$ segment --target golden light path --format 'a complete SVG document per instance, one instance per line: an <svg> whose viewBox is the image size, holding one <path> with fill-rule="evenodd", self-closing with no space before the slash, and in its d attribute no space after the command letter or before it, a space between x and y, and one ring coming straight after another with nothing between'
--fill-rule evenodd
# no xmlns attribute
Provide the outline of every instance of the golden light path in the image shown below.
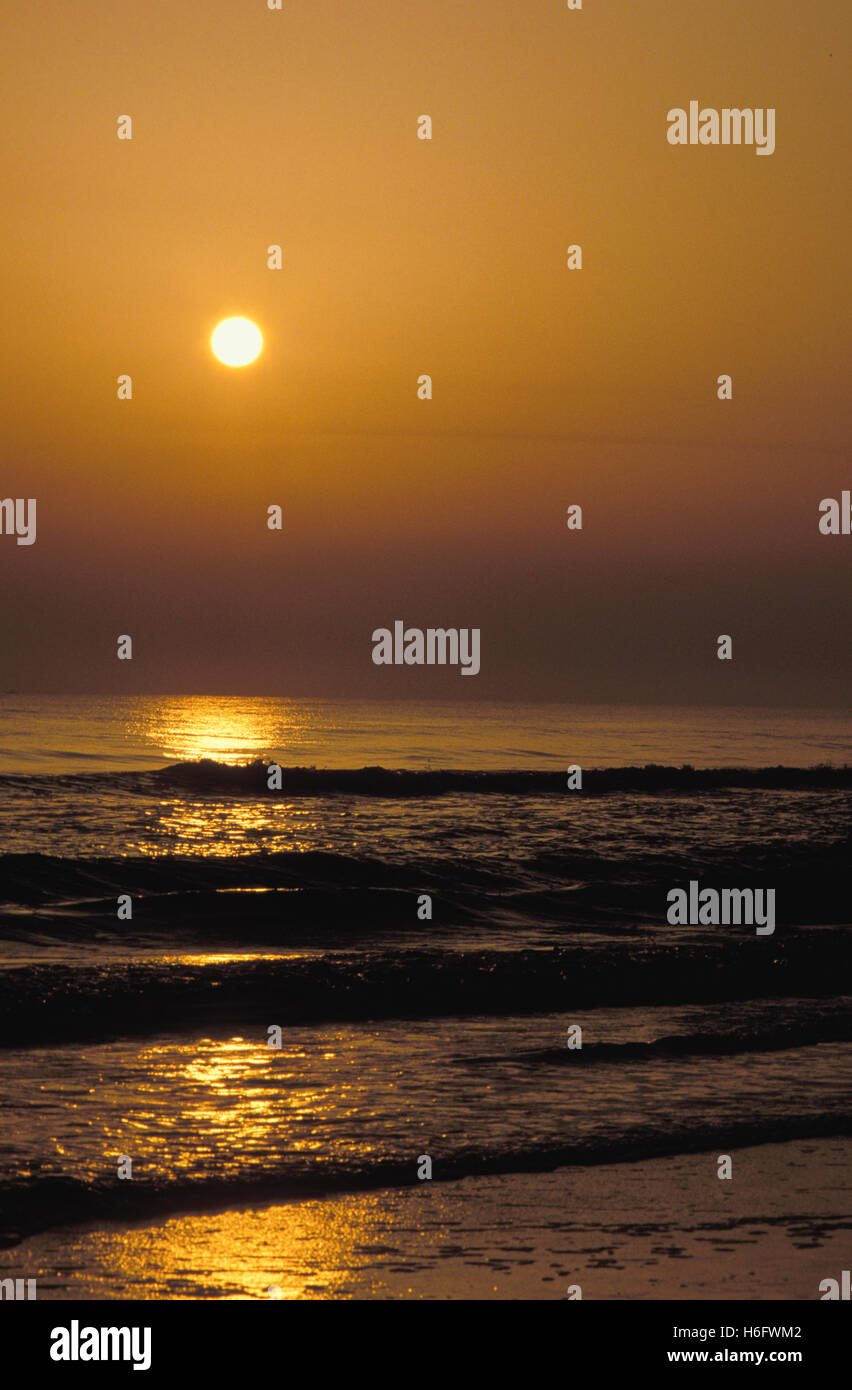
<svg viewBox="0 0 852 1390"><path fill-rule="evenodd" d="M236 1035L226 1042L202 1039L191 1050L175 1043L153 1044L142 1052L161 1094L176 1085L182 1098L179 1113L143 1105L124 1117L123 1126L143 1125L148 1162L168 1170L173 1178L197 1169L201 1152L206 1170L222 1177L239 1175L245 1169L273 1168L275 1156L322 1156L329 1145L315 1137L310 1120L323 1114L328 1098L325 1087L300 1080L306 1054L298 1043L275 1059L271 1071L269 1050ZM152 1224L148 1231L115 1232L102 1251L118 1282L174 1283L177 1296L205 1296L223 1299L328 1297L346 1280L358 1249L373 1238L370 1210L341 1210L338 1204L315 1201L244 1204L241 1209L174 1218ZM323 1056L332 1062L336 1047Z"/></svg>
<svg viewBox="0 0 852 1390"><path fill-rule="evenodd" d="M243 700L233 697L165 697L152 709L147 705L130 715L126 724L129 739L144 739L161 749L165 760L188 761L208 759L227 764L244 764L270 753L270 729L274 718L279 726L287 721L287 707L281 701ZM279 738L288 737L280 731Z"/></svg>
<svg viewBox="0 0 852 1390"><path fill-rule="evenodd" d="M235 767L269 761L279 745L278 757L298 762L300 754L299 738L309 733L310 717L298 702L201 696L164 698L152 706L150 700L129 711L125 725L130 743L143 742L157 749L164 763L210 761ZM241 853L256 853L263 847L279 850L331 850L334 846L328 833L327 810L318 809L312 798L299 799L258 797L224 798L215 792L190 799L166 792L157 808L144 813L151 827L128 837L127 852L140 855L183 854L211 857ZM336 815L344 819L349 812L341 808Z"/></svg>

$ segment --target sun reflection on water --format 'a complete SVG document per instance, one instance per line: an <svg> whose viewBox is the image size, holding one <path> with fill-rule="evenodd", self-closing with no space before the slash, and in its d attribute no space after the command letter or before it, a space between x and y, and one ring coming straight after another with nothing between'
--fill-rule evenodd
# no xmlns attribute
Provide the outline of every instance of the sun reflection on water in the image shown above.
<svg viewBox="0 0 852 1390"><path fill-rule="evenodd" d="M279 739L291 730L294 739L305 727L305 711L294 702L271 699L199 696L193 697L164 698L156 705L140 705L127 719L127 737L133 741L146 741L161 749L167 760L188 761L211 759L220 763L232 765L253 761L269 752L270 728L275 727Z"/></svg>
<svg viewBox="0 0 852 1390"><path fill-rule="evenodd" d="M130 1151L127 1131L145 1132L143 1170L171 1181L194 1180L200 1176L233 1179L247 1174L304 1173L306 1160L323 1165L344 1157L364 1159L373 1149L367 1138L340 1122L356 1116L362 1103L358 1078L320 1069L318 1056L302 1051L294 1039L280 1050L267 1048L265 1032L262 1043L237 1035L224 1042L201 1038L190 1047L170 1041L150 1044L139 1053L140 1071L150 1079L137 1093L131 1108L122 1107L106 1130L118 1152ZM336 1052L326 1046L320 1062L335 1062Z"/></svg>
<svg viewBox="0 0 852 1390"><path fill-rule="evenodd" d="M237 1209L171 1218L153 1225L82 1233L66 1256L66 1267L88 1279L90 1294L104 1298L127 1297L141 1298L207 1298L221 1300L286 1300L336 1297L348 1284L360 1250L376 1239L377 1205L374 1199L342 1203L315 1200L262 1208Z"/></svg>
<svg viewBox="0 0 852 1390"><path fill-rule="evenodd" d="M127 837L127 853L151 856L180 854L213 857L270 852L296 852L339 849L341 844L339 829L335 837L329 835L327 810L320 814L313 802L269 800L251 801L209 796L188 800L181 798L163 798L155 809L144 812L150 830ZM357 843L353 835L352 849Z"/></svg>

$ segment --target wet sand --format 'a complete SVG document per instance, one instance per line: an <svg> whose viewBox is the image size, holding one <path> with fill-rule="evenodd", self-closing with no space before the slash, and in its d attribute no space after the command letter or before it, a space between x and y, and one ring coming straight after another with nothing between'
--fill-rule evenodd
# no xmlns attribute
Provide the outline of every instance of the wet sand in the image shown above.
<svg viewBox="0 0 852 1390"><path fill-rule="evenodd" d="M40 1299L248 1299L252 1298L381 1299L566 1299L570 1285L581 1285L583 1299L678 1299L815 1300L822 1278L838 1278L852 1257L852 1204L848 1183L852 1143L848 1138L763 1145L734 1152L732 1181L717 1178L717 1154L709 1153L535 1174L505 1175L280 1204L272 1207L179 1216L153 1224L72 1227L39 1235L0 1253L0 1277L35 1277Z"/></svg>

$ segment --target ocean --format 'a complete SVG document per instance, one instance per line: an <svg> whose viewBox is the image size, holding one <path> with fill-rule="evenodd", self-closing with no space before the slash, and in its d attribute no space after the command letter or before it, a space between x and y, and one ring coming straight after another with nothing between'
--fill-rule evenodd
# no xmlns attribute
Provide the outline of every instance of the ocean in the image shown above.
<svg viewBox="0 0 852 1390"><path fill-rule="evenodd" d="M812 1140L846 1141L852 1132L849 871L852 732L843 711L399 703L196 697L64 697L0 696L0 1111L0 1237L9 1257L35 1234L168 1219L169 1215L312 1203L341 1193L389 1193L424 1187L422 1159L430 1158L433 1185L593 1169ZM702 886L776 890L775 933L760 937L752 926L668 925L667 892L697 879ZM148 1286L145 1297L222 1296L201 1270L179 1292L167 1267ZM80 1269L52 1272L50 1297L67 1297ZM818 1215L827 1232L849 1221L828 1199ZM249 1268L227 1296L256 1296ZM268 789L268 763L282 766L281 790ZM568 766L582 767L582 789L567 790Z"/></svg>

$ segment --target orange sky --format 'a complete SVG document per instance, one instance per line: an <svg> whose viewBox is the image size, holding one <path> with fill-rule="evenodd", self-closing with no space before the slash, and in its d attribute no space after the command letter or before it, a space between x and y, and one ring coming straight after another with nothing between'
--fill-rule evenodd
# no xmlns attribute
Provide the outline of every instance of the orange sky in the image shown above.
<svg viewBox="0 0 852 1390"><path fill-rule="evenodd" d="M120 5L78 0L73 4L27 3L5 21L2 178L7 236L2 259L4 442L0 495L38 498L38 543L25 548L0 535L0 688L285 693L842 702L849 687L850 538L818 536L818 500L849 486L849 74L852 9L844 2L588 0L576 14L558 0L310 0L269 12L262 0L136 0ZM483 671L470 682L451 671L373 667L370 633L400 617L412 625L480 626ZM777 150L669 146L665 113L695 98L705 106L775 107ZM209 333L229 313L254 318L266 344L256 365L233 373L210 356ZM715 636L734 634L734 663L716 661ZM565 530L566 505L583 504L584 532ZM116 661L115 637L134 635L134 662ZM134 401L115 401L118 373L133 375ZM720 372L733 375L733 401L718 402L715 383ZM284 531L266 530L266 506L284 507ZM566 246L583 245L584 270L566 270ZM283 245L284 269L266 269L266 245ZM434 400L417 401L419 374L433 375ZM133 116L133 141L116 139L116 118ZM432 142L415 138L421 113L435 122Z"/></svg>

